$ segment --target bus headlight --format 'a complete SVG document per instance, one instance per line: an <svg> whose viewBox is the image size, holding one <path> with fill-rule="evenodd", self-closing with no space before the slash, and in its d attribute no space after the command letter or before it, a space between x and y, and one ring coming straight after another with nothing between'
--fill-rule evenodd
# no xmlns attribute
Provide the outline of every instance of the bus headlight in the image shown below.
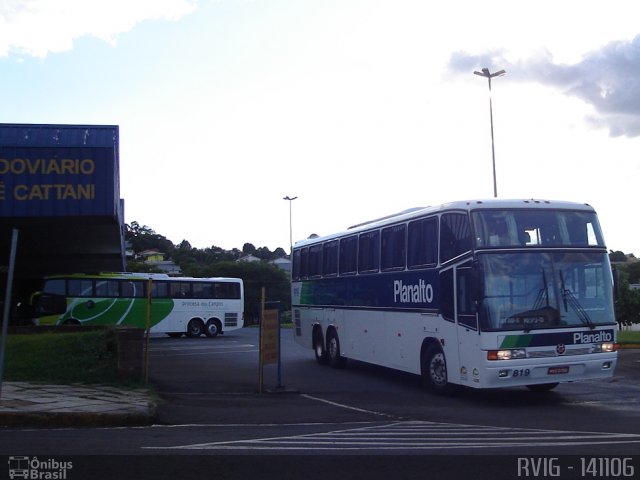
<svg viewBox="0 0 640 480"><path fill-rule="evenodd" d="M521 359L526 358L526 353L525 349L512 349L508 350L491 350L487 352L487 360L502 360Z"/></svg>
<svg viewBox="0 0 640 480"><path fill-rule="evenodd" d="M595 353L606 352L613 352L617 350L619 345L617 343L611 342L604 342L606 343L599 344L595 344L593 347L593 352Z"/></svg>

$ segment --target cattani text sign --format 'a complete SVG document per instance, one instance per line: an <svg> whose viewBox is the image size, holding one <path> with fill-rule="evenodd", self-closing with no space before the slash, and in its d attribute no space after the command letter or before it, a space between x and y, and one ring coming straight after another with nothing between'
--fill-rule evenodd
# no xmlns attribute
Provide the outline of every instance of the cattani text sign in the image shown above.
<svg viewBox="0 0 640 480"><path fill-rule="evenodd" d="M43 125L0 124L0 217L84 216L115 216L119 197L118 152L118 126Z"/></svg>

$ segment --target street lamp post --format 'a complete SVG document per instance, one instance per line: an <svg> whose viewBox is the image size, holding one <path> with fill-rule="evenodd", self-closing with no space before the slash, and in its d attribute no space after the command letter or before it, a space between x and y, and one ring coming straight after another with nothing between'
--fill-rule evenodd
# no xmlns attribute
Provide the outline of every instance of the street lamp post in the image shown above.
<svg viewBox="0 0 640 480"><path fill-rule="evenodd" d="M489 68L482 68L481 72L475 71L473 73L480 76L487 78L488 81L490 106L490 114L491 136L492 152L493 174L494 196L497 199L497 188L496 171L495 158L494 135L493 120L492 107L491 84L491 79L495 77L504 75L506 73L504 69L494 73L490 73Z"/></svg>
<svg viewBox="0 0 640 480"><path fill-rule="evenodd" d="M289 201L290 225L290 257L292 254L292 201L298 198L297 196L295 197L291 197L287 196L282 199Z"/></svg>

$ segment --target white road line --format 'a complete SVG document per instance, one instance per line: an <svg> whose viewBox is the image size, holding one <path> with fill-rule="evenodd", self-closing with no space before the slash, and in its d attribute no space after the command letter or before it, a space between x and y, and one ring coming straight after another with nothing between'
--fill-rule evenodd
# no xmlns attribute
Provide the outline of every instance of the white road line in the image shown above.
<svg viewBox="0 0 640 480"><path fill-rule="evenodd" d="M585 445L640 444L640 435L608 433L541 430L517 428L473 426L427 422L396 422L390 424L365 426L326 432L287 436L266 437L244 440L235 440L163 447L143 447L147 449L199 450L307 450L311 451L318 450L434 450L472 448L480 449L512 447L547 447ZM448 433L444 429L457 431Z"/></svg>
<svg viewBox="0 0 640 480"><path fill-rule="evenodd" d="M389 414L360 408L344 404L338 403L321 398L312 396L307 394L300 395L305 398L324 403L341 408L359 412L365 413L391 418L397 419L399 417Z"/></svg>
<svg viewBox="0 0 640 480"><path fill-rule="evenodd" d="M160 357L158 356L187 356L210 355L219 355L223 354L226 355L244 353L254 353L260 351L257 349L250 350L226 351L218 351L196 352L175 353L159 352L151 352L150 356Z"/></svg>

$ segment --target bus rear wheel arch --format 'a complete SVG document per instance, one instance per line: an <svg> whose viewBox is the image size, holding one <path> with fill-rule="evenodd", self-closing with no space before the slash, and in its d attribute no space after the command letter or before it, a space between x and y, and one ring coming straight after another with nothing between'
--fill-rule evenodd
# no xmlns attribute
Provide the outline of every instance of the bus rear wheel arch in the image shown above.
<svg viewBox="0 0 640 480"><path fill-rule="evenodd" d="M204 325L201 319L191 319L188 324L186 333L187 337L194 338L199 337L204 331Z"/></svg>
<svg viewBox="0 0 640 480"><path fill-rule="evenodd" d="M205 335L210 338L215 337L219 334L222 334L222 323L217 319L210 319L207 323L204 330Z"/></svg>

